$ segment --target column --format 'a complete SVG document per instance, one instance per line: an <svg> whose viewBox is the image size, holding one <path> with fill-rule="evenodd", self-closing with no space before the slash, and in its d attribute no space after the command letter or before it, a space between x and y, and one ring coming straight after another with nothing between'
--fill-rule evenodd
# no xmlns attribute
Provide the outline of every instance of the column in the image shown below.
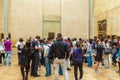
<svg viewBox="0 0 120 80"><path fill-rule="evenodd" d="M4 0L4 38L8 37L8 0Z"/></svg>
<svg viewBox="0 0 120 80"><path fill-rule="evenodd" d="M89 38L92 38L93 40L94 36L94 29L93 20L94 8L94 0L89 0Z"/></svg>

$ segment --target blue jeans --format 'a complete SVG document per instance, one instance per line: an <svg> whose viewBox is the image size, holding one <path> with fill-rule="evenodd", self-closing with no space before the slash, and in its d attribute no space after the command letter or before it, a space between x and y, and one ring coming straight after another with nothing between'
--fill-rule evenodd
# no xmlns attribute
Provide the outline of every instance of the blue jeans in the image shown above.
<svg viewBox="0 0 120 80"><path fill-rule="evenodd" d="M62 75L63 75L63 73L61 65L59 65L59 74Z"/></svg>
<svg viewBox="0 0 120 80"><path fill-rule="evenodd" d="M45 76L50 76L51 74L51 65L49 60L48 57L45 57L45 60L46 72Z"/></svg>
<svg viewBox="0 0 120 80"><path fill-rule="evenodd" d="M109 56L111 55L107 54L104 54L104 60L105 68L109 68L110 62L110 57Z"/></svg>
<svg viewBox="0 0 120 80"><path fill-rule="evenodd" d="M88 67L92 67L92 60L91 51L88 51Z"/></svg>
<svg viewBox="0 0 120 80"><path fill-rule="evenodd" d="M7 65L7 61L9 65L11 65L11 56L12 56L12 52L11 51L7 51L5 52L5 56L4 56L4 65ZM8 60L8 61L7 60Z"/></svg>

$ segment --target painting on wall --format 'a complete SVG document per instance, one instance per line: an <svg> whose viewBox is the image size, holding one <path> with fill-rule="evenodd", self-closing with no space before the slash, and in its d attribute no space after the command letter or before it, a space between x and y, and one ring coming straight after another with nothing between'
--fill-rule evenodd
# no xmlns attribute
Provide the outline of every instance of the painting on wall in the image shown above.
<svg viewBox="0 0 120 80"><path fill-rule="evenodd" d="M105 19L103 20L98 21L98 27L99 31L102 31L107 29L107 20Z"/></svg>

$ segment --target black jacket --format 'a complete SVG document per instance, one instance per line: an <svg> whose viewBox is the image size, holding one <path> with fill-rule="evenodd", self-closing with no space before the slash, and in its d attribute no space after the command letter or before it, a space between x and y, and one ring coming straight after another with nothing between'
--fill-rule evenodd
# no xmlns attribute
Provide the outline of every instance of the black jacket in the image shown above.
<svg viewBox="0 0 120 80"><path fill-rule="evenodd" d="M25 67L29 66L30 62L30 55L29 57L30 53L30 50L24 47L22 50L22 52L20 56L20 65Z"/></svg>
<svg viewBox="0 0 120 80"><path fill-rule="evenodd" d="M57 41L53 43L53 44L50 48L50 58L52 59L56 58L61 59L67 59L69 56L70 50L70 46L66 44L68 43L66 43L61 40L57 40Z"/></svg>

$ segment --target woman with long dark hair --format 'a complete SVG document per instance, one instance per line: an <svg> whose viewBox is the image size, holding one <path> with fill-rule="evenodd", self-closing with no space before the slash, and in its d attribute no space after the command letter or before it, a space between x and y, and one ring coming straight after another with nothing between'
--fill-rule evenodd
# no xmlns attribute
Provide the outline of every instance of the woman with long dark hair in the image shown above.
<svg viewBox="0 0 120 80"><path fill-rule="evenodd" d="M25 45L21 50L22 50L22 52L20 56L20 65L22 77L22 80L28 80L28 74L29 70L30 66L29 68L30 60L30 42L28 40ZM24 69L25 69L25 70L24 71Z"/></svg>
<svg viewBox="0 0 120 80"><path fill-rule="evenodd" d="M75 80L80 80L82 80L83 74L83 58L84 50L82 48L82 42L76 42L76 47L73 51L73 55L74 65L74 72ZM78 79L78 75L77 77L78 73L77 72L79 67L80 75L79 79Z"/></svg>

